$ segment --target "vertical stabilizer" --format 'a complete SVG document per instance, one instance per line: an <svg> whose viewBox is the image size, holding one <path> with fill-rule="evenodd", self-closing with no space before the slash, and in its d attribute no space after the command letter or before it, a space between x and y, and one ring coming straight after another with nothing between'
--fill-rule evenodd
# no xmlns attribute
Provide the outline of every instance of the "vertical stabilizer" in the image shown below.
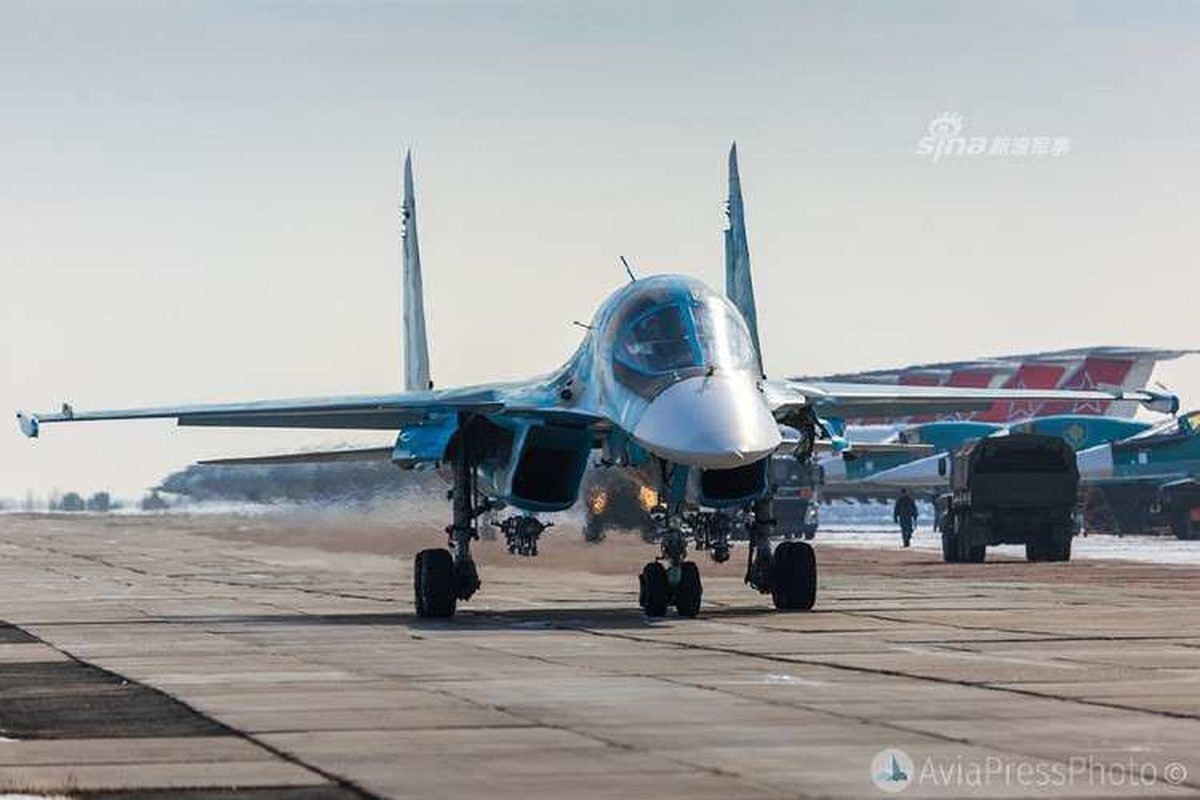
<svg viewBox="0 0 1200 800"><path fill-rule="evenodd" d="M401 211L401 231L403 259L404 389L408 391L431 389L428 348L423 298L423 290L417 227L416 207L411 160L411 152L406 152L404 165L403 192Z"/></svg>
<svg viewBox="0 0 1200 800"><path fill-rule="evenodd" d="M745 225L744 212L737 161L736 143L733 143L729 156L729 182L727 208L728 225L725 231L725 254L726 294L742 314L749 328L758 362L759 372L763 375L763 362L758 333L756 308Z"/></svg>

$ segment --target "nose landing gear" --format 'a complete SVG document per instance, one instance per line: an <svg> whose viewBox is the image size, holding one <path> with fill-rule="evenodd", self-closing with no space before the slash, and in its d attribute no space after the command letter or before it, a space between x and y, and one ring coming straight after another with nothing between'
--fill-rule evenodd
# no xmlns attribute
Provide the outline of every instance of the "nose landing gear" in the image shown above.
<svg viewBox="0 0 1200 800"><path fill-rule="evenodd" d="M686 560L687 540L690 533L682 517L656 514L656 518L664 528L660 535L662 551L660 559L646 564L639 577L639 603L648 618L664 617L669 606L674 605L680 617L692 618L699 614L703 591L698 566L693 562Z"/></svg>
<svg viewBox="0 0 1200 800"><path fill-rule="evenodd" d="M639 577L639 603L647 617L656 618L665 616L669 607L673 604L680 617L692 618L698 615L702 599L703 589L698 566L693 562L686 560L670 571L658 561L646 563ZM671 578L671 571L677 572L674 583Z"/></svg>

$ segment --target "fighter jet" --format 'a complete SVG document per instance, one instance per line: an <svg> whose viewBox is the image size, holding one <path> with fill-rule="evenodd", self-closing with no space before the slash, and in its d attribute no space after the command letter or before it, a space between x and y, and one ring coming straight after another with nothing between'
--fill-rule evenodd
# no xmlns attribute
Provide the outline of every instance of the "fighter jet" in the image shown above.
<svg viewBox="0 0 1200 800"><path fill-rule="evenodd" d="M830 453L818 458L824 480L822 495L825 499L863 500L891 498L902 489L935 495L946 489L945 457L969 441L1006 432L1058 435L1077 451L1123 440L1153 427L1155 423L1132 419L1137 403L1079 403L1067 409L1062 403L1004 403L980 413L956 413L937 418L928 415L849 421ZM826 378L832 380L893 384L1022 388L1094 388L1099 386L1132 390L1146 386L1157 363L1197 353L1198 350L1119 346L1095 346L1079 348L885 369Z"/></svg>
<svg viewBox="0 0 1200 800"><path fill-rule="evenodd" d="M385 430L398 432L393 447L327 457L386 458L403 467L444 467L453 482L448 547L423 550L414 559L414 598L419 617L448 617L481 587L471 549L480 516L503 505L517 512L500 524L512 537L535 537L542 529L534 514L568 509L576 502L584 470L597 451L601 465L636 471L656 489L655 537L661 553L641 571L639 603L649 617L663 616L671 604L684 617L697 615L703 590L697 565L687 558L689 544L713 547L711 526L697 525L698 515L714 509L743 509L750 519L746 582L761 593L770 593L777 610L808 610L815 603L817 572L814 550L803 541L784 541L774 547L768 459L781 443L780 424L800 432L796 457L807 461L829 418L986 410L998 401L1134 401L1171 411L1178 403L1171 394L1146 391L980 389L769 380L760 351L736 148L730 150L725 295L691 276L672 274L630 279L601 303L574 354L558 370L524 382L431 389L411 157L405 158L403 186L405 391L387 394L83 412L66 404L56 413L18 413L21 430L35 438L46 425L101 420L173 418L182 426L206 426ZM317 461L322 455L304 454L287 459Z"/></svg>
<svg viewBox="0 0 1200 800"><path fill-rule="evenodd" d="M880 442L859 442L850 437L841 451L820 460L825 481L825 496L829 498L875 498L894 496L901 488L938 494L948 486L947 457L956 450L971 440L1009 433L1030 433L1059 436L1077 451L1126 439L1154 427L1153 422L1087 414L1068 414L1037 417L1013 424L1004 424L967 420L930 422L903 427ZM853 429L846 435L855 436Z"/></svg>
<svg viewBox="0 0 1200 800"><path fill-rule="evenodd" d="M1010 426L992 426L982 423L932 423L912 429L916 435L927 429L943 429L938 452L917 457L898 452L890 463L887 454L865 454L847 462L843 456L822 462L826 483L822 490L825 497L841 499L875 499L894 496L904 489L931 499L950 490L951 452L969 441L989 436L1032 433L1062 437L1075 451L1082 489L1084 526L1101 530L1112 525L1122 534L1140 534L1156 527L1168 527L1180 539L1200 539L1200 418L1200 410L1159 423L1103 417L1062 415L1036 419Z"/></svg>
<svg viewBox="0 0 1200 800"><path fill-rule="evenodd" d="M817 377L795 377L800 381L824 380L909 385L1046 389L1081 389L1118 387L1132 390L1146 386L1157 363L1200 352L1194 349L1174 349L1121 346L1091 346L1080 348L1000 356L956 362L945 362ZM1069 405L1054 403L1025 404L1005 402L983 412L953 413L951 420L1004 425L1036 417L1072 415L1132 418L1137 410L1137 403L1080 403ZM847 420L849 426L872 424L909 425L938 421L934 416L920 415L896 419Z"/></svg>
<svg viewBox="0 0 1200 800"><path fill-rule="evenodd" d="M1122 440L1098 445L1080 451L1077 456L1081 479L1086 487L1099 494L1121 533L1140 533L1157 524L1167 524L1178 539L1200 539L1200 411L1193 411Z"/></svg>

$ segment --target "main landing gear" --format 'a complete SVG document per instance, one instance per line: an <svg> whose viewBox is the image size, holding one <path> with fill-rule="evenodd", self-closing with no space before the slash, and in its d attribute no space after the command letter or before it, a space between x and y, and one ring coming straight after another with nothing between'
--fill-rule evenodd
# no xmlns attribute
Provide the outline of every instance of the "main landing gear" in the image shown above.
<svg viewBox="0 0 1200 800"><path fill-rule="evenodd" d="M454 483L451 495L453 510L453 522L446 528L449 549L436 548L423 550L417 554L414 565L414 596L417 616L421 618L448 618L454 615L458 600L468 600L482 585L470 549L471 541L478 538L477 518L488 509L486 504L476 505L473 471L465 441L458 448L454 463Z"/></svg>
<svg viewBox="0 0 1200 800"><path fill-rule="evenodd" d="M771 500L767 499L756 503L753 510L753 520L750 526L750 541L745 582L762 594L770 593L776 609L782 611L809 611L815 604L817 584L817 568L814 549L806 541L788 540L779 543L772 553L770 539L774 526Z"/></svg>

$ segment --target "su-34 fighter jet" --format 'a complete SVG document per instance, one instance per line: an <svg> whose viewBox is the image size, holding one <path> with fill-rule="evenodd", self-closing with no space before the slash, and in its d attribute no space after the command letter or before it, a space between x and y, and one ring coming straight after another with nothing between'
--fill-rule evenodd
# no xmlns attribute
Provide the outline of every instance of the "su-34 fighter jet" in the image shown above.
<svg viewBox="0 0 1200 800"><path fill-rule="evenodd" d="M640 605L648 616L662 616L672 604L683 617L699 613L702 588L697 564L687 559L689 545L728 555L727 525L712 523L723 514L745 513L749 537L746 583L771 596L777 610L808 610L815 603L817 571L813 549L804 541L784 541L774 547L769 458L785 440L803 462L811 458L814 442L847 418L985 410L998 401L1136 401L1170 413L1178 406L1173 395L1141 390L1013 390L769 380L763 368L735 148L730 151L725 295L686 275L662 275L630 280L601 304L574 355L559 369L530 381L434 390L430 381L411 164L406 157L403 194L405 391L393 394L84 412L65 406L57 413L17 414L24 434L35 438L47 423L175 417L179 425L384 430L399 432L393 447L243 460L251 463L379 458L406 468L431 465L446 469L453 481L448 549L427 549L415 556L415 608L421 617L448 617L481 586L471 549L480 515L506 506L518 512L499 523L517 552L528 553L544 527L535 514L569 509L576 501L584 471L596 450L601 465L633 471L658 493L654 536L662 552L640 574Z"/></svg>

